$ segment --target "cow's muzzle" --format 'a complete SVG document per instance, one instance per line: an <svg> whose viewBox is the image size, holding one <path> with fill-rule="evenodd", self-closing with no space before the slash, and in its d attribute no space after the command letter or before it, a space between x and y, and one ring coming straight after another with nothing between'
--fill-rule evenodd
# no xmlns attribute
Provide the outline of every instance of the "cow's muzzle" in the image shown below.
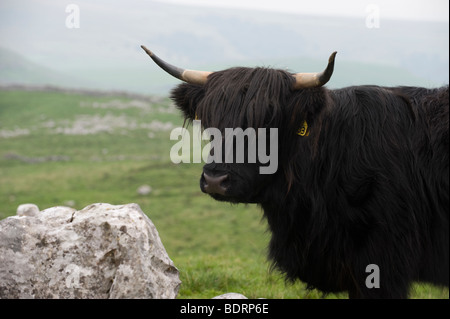
<svg viewBox="0 0 450 319"><path fill-rule="evenodd" d="M218 194L224 196L226 192L227 188L224 184L228 179L228 174L223 175L219 176L211 176L209 175L205 172L203 172L202 177L200 182L201 188L201 189L204 193L211 194Z"/></svg>

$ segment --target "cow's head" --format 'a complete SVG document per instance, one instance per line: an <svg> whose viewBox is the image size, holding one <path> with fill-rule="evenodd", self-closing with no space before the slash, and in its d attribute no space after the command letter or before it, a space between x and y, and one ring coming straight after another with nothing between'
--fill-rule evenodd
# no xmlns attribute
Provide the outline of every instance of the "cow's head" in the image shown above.
<svg viewBox="0 0 450 319"><path fill-rule="evenodd" d="M335 51L330 57L327 68L321 73L300 73L292 74L286 71L266 68L233 68L215 72L189 70L176 67L162 60L142 45L142 47L147 53L160 67L173 76L185 82L176 87L172 92L171 97L187 121L200 120L204 129L212 128L222 136L221 148L215 147L211 151L221 153L218 159L204 165L200 181L200 189L218 200L248 203L262 202L263 191L269 183L280 174L279 170L271 171L267 158L271 151L281 152L279 140L294 139L305 118L305 114L299 115L303 120L295 118L286 108L292 96L302 90L321 87L330 79L334 66ZM243 161L237 158L241 141L244 141ZM255 150L257 154L250 155L250 149ZM227 157L231 149L234 156ZM209 156L217 159L217 153ZM266 157L258 155L264 153L264 148ZM234 130L239 127L241 131ZM244 139L237 141L238 137Z"/></svg>

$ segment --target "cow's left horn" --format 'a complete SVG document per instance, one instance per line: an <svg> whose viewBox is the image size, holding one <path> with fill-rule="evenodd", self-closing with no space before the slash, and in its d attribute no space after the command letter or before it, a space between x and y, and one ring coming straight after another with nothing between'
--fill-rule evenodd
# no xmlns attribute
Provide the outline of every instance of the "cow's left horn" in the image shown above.
<svg viewBox="0 0 450 319"><path fill-rule="evenodd" d="M198 84L202 85L206 83L207 77L213 72L191 70L180 68L172 65L164 61L157 56L143 45L141 47L152 59L155 63L168 73L173 76L181 80L189 83Z"/></svg>
<svg viewBox="0 0 450 319"><path fill-rule="evenodd" d="M328 64L326 68L323 72L315 73L298 73L294 74L295 80L294 89L320 87L327 83L331 77L333 72L334 66L334 61L337 53L336 51L331 54L329 58Z"/></svg>

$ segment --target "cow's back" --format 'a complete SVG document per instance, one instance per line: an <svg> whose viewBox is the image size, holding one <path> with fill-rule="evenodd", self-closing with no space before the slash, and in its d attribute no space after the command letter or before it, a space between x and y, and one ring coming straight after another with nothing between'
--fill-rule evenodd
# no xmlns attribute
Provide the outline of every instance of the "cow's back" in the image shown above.
<svg viewBox="0 0 450 319"><path fill-rule="evenodd" d="M393 89L393 92L405 98L410 104L416 116L420 117L418 120L423 122L428 132L431 145L435 154L441 158L443 163L445 162L448 168L449 152L449 87L447 86L442 88L432 89L409 87L400 87Z"/></svg>

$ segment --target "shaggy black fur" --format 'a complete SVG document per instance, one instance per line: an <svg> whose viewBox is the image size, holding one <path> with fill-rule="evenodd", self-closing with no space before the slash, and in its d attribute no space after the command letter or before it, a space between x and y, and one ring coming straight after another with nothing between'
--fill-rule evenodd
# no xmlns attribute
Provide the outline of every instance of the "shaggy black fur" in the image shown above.
<svg viewBox="0 0 450 319"><path fill-rule="evenodd" d="M182 84L173 90L172 98L189 121L197 115L205 127L216 127L222 130L227 127L273 127L279 130L278 171L272 175L259 175L258 164L207 164L203 169L211 175L229 174L226 196L212 194L215 199L233 202L257 203L263 208L272 236L269 246L269 256L275 267L286 274L287 279L294 281L298 279L325 292L348 291L351 298L406 298L412 281L422 281L449 286L449 124L449 87L434 89L403 87L356 86L335 90L320 88L291 91L293 77L285 71L262 68L234 68L211 74L205 86ZM380 288L366 288L366 266L370 264L377 264L380 270ZM298 136L296 132L305 119L309 125L309 136Z"/></svg>

